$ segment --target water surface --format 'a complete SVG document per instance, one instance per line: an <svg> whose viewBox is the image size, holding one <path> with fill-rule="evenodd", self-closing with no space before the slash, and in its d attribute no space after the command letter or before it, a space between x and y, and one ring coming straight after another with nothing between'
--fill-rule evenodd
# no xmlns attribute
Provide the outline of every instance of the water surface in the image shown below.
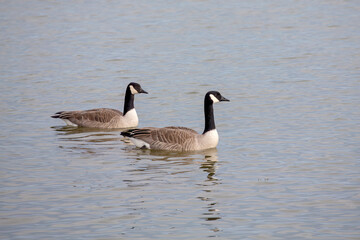
<svg viewBox="0 0 360 240"><path fill-rule="evenodd" d="M356 1L228 1L224 4L214 1L120 1L2 1L0 5L0 128L0 239L324 239L360 239L360 204L360 127L360 67L360 4ZM96 130L68 128L61 121L48 117L56 111L109 107L122 110L125 87L131 81L139 82L150 95L136 95L135 105L140 119L140 126L186 126L201 132L203 128L203 95L210 90L217 90L232 101L215 105L215 117L220 139L217 149L191 153L173 153L139 150L119 136L120 130Z"/></svg>

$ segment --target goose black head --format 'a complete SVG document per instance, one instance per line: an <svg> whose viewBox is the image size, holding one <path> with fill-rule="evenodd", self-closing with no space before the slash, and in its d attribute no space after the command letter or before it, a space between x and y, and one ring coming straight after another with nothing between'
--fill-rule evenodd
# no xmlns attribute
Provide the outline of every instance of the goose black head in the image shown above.
<svg viewBox="0 0 360 240"><path fill-rule="evenodd" d="M231 101L229 100L224 97L217 91L210 91L205 95L205 99L206 99L212 102L213 103L221 102L222 101Z"/></svg>
<svg viewBox="0 0 360 240"><path fill-rule="evenodd" d="M131 94L132 94L135 95L133 94L143 93L147 94L149 93L142 89L142 88L140 84L134 82L130 82L132 83L129 83L128 87L130 90Z"/></svg>

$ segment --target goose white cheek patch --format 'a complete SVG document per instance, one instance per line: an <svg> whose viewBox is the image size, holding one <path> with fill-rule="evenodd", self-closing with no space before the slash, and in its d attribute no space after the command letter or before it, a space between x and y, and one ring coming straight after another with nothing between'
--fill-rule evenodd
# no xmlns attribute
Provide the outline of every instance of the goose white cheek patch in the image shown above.
<svg viewBox="0 0 360 240"><path fill-rule="evenodd" d="M210 98L212 99L213 103L216 103L220 101L212 94L210 94Z"/></svg>
<svg viewBox="0 0 360 240"><path fill-rule="evenodd" d="M138 92L131 84L130 86L130 90L133 95L138 93Z"/></svg>

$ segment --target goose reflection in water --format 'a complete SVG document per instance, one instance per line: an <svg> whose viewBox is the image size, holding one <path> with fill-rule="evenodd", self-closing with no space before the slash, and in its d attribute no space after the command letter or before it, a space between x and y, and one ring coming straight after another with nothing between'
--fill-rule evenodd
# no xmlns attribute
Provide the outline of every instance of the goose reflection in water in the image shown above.
<svg viewBox="0 0 360 240"><path fill-rule="evenodd" d="M143 165L144 168L138 169L135 171L148 171L157 169L158 170L166 167L170 169L169 164L184 165L193 165L200 164L199 169L206 173L206 177L201 183L195 183L203 189L196 197L207 204L202 209L204 210L199 218L205 220L204 225L208 226L211 233L210 237L214 237L214 233L219 232L220 228L216 226L216 220L221 219L221 212L218 208L219 203L213 196L214 188L219 184L221 184L220 180L216 177L216 171L218 159L218 153L216 148L199 151L189 152L178 152L160 151L154 150L133 148L129 142L130 147L125 147L125 151L140 161L145 159L153 161L165 161L167 166L156 166L153 164ZM188 172L192 172L192 170L186 170L182 167L182 174L186 174ZM135 183L129 181L129 186L134 186ZM169 174L175 174L174 172Z"/></svg>
<svg viewBox="0 0 360 240"><path fill-rule="evenodd" d="M205 204L200 206L199 219L206 221L202 224L207 225L212 236L220 230L217 224L217 220L221 219L221 212L219 209L219 202L215 199L213 194L217 186L222 182L216 176L216 171L218 159L218 153L216 148L190 152L173 152L134 148L128 141L119 135L120 129L97 129L66 127L52 127L59 139L59 147L64 149L72 153L89 154L94 155L109 154L115 157L110 161L117 167L119 159L119 154L124 155L127 161L127 165L119 164L123 167L117 171L124 171L123 175L117 177L118 185L123 185L127 189L149 189L164 181L171 185L173 180L175 184L179 184L179 180L187 176L193 177L194 170L197 173L196 167L205 173L205 177L193 183L194 186L188 186L189 190L194 187L202 190L193 197ZM170 181L168 175L174 176ZM137 210L133 210L137 215Z"/></svg>
<svg viewBox="0 0 360 240"><path fill-rule="evenodd" d="M205 161L202 163L200 168L207 173L207 179L205 179L202 186L206 187L202 192L201 196L197 198L203 201L208 205L204 207L205 211L202 215L204 215L201 218L208 222L209 221L213 221L221 219L220 211L217 207L218 203L217 200L212 197L213 187L220 184L220 180L215 177L216 165L218 160L217 151L213 151L205 155L204 158ZM218 227L217 227L210 223L211 231L216 232L220 231ZM212 235L208 237L216 237Z"/></svg>
<svg viewBox="0 0 360 240"><path fill-rule="evenodd" d="M59 138L59 148L69 150L72 152L80 153L93 154L102 153L117 148L119 144L119 132L125 129L107 129L85 128L81 128L69 126L56 126L52 127Z"/></svg>

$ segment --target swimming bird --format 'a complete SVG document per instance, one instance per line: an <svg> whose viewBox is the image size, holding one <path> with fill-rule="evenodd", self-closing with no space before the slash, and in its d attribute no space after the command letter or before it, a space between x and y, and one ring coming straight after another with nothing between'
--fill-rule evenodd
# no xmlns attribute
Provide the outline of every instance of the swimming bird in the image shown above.
<svg viewBox="0 0 360 240"><path fill-rule="evenodd" d="M224 97L217 91L210 91L206 93L204 100L205 126L203 133L201 135L192 129L184 127L175 127L173 126L161 128L149 127L137 129L132 129L121 132L121 135L129 138L137 147L142 148L157 150L182 151L191 151L202 150L210 148L214 148L217 146L219 139L218 133L216 129L213 110L213 104L222 101L230 101Z"/></svg>
<svg viewBox="0 0 360 240"><path fill-rule="evenodd" d="M124 108L123 113L115 109L105 108L100 108L81 111L61 111L50 117L59 118L63 120L67 125L80 127L95 128L125 128L136 127L138 124L138 117L134 105L134 95L139 93L143 93L148 94L138 83L132 82L127 85L125 97Z"/></svg>

